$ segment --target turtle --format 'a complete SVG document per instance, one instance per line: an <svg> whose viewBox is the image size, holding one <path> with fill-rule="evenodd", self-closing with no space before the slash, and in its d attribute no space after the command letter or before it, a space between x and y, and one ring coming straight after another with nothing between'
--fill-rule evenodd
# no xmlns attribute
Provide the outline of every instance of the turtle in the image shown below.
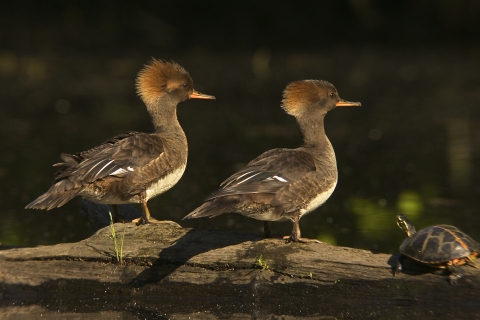
<svg viewBox="0 0 480 320"><path fill-rule="evenodd" d="M451 285L456 284L457 280L463 277L463 270L457 266L464 264L468 264L476 268L478 268L473 261L480 251L480 245L469 236L456 227L449 225L436 225L427 227L416 232L415 228L404 215L398 214L396 218L397 225L406 233L407 237L400 246L400 256L397 261L397 265L394 274L395 275L402 271L404 260L407 258L431 267L438 268L447 269L449 273L449 281Z"/></svg>

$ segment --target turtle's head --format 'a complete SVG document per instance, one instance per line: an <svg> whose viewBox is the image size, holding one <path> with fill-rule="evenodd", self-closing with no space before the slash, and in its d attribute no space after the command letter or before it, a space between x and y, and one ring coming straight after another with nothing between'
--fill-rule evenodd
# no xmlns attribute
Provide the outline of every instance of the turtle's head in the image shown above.
<svg viewBox="0 0 480 320"><path fill-rule="evenodd" d="M398 214L396 217L396 222L400 229L401 229L406 233L407 237L410 237L417 232L415 228L405 216L401 214Z"/></svg>

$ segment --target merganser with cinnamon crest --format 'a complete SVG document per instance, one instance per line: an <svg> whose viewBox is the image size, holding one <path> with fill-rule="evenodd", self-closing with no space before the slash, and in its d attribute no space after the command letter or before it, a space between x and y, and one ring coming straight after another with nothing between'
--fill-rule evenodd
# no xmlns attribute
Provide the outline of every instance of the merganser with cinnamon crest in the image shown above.
<svg viewBox="0 0 480 320"><path fill-rule="evenodd" d="M186 167L188 150L186 136L178 121L176 112L177 104L190 98L203 99L216 99L213 96L202 94L194 90L192 80L188 72L176 63L153 59L138 74L136 84L138 95L145 104L150 115L155 129L154 133L128 132L118 135L90 150L71 155L61 154L62 162L53 165L60 167L49 190L25 207L28 209L44 209L49 210L63 205L78 195L97 203L114 205L114 214L118 214L117 204L139 203L142 207L142 216L137 224L159 222L150 216L147 204L148 200L167 191L179 181Z"/></svg>
<svg viewBox="0 0 480 320"><path fill-rule="evenodd" d="M289 242L319 242L318 240L301 238L299 221L302 216L314 210L325 202L333 192L336 185L338 177L334 150L324 131L324 118L327 112L337 107L356 106L361 106L360 102L350 102L340 99L335 87L327 81L317 80L305 80L289 83L283 93L282 106L286 113L295 117L299 126L303 142L299 148L293 149L273 149L262 154L247 164L247 166L221 183L220 188L209 195L203 204L183 218L215 217L223 213L238 213L255 219L264 221L264 230L267 237L271 236L267 221L282 221L291 220L293 224L292 235L283 237Z"/></svg>

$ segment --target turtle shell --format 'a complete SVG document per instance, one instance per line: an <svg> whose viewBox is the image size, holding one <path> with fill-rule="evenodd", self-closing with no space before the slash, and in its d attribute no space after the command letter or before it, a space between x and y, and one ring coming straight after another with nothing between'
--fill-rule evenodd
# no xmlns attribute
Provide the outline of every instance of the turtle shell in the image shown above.
<svg viewBox="0 0 480 320"><path fill-rule="evenodd" d="M475 253L479 253L480 245L474 240L457 228L449 225L438 225L425 228L417 232L410 237L404 240L400 247L400 252L410 258L426 264L436 264L440 265L445 264L453 260L465 258Z"/></svg>

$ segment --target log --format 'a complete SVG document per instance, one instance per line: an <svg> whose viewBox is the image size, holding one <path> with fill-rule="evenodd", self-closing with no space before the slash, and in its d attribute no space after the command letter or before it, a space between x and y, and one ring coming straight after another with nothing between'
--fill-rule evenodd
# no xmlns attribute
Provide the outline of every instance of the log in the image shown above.
<svg viewBox="0 0 480 320"><path fill-rule="evenodd" d="M84 318L100 317L185 318L270 318L274 317L316 319L320 318L392 318L397 316L417 318L474 318L480 314L480 273L478 269L464 267L465 275L455 287L448 284L447 277L429 268L407 261L404 272L393 278L392 273L397 257L389 254L375 254L368 251L325 244L309 244L287 243L280 239L263 239L257 235L242 232L202 230L183 228L173 221L165 221L159 224L136 226L132 223L114 224L118 243L124 232L122 264L116 258L110 226L102 228L89 238L79 242L29 248L14 248L0 247L0 317L35 316L54 316Z"/></svg>

